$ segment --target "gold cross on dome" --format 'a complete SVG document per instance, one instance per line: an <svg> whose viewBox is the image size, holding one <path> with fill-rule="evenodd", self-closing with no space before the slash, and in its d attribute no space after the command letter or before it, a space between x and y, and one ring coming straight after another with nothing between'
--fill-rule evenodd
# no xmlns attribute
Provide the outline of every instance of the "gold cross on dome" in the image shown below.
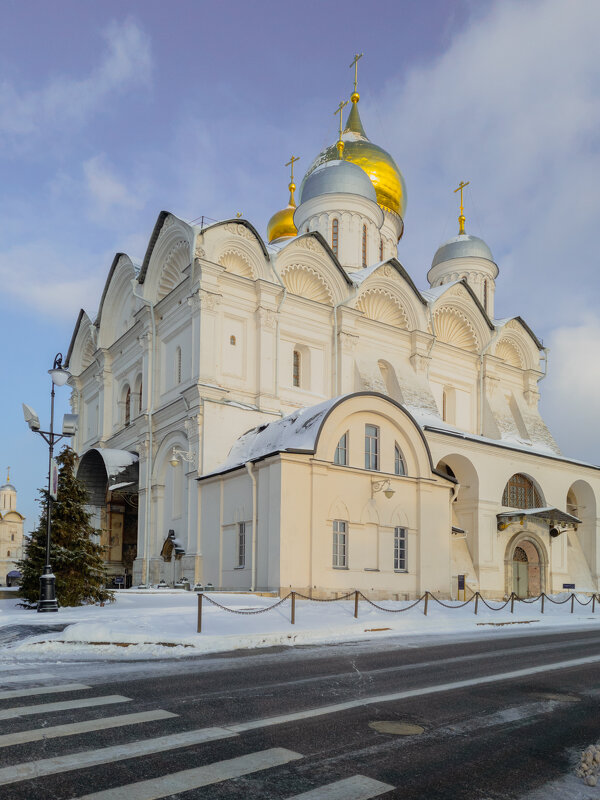
<svg viewBox="0 0 600 800"><path fill-rule="evenodd" d="M460 205L459 228L459 235L465 234L465 221L463 199L463 189L471 183L469 182L460 181L459 185L454 191L454 193L460 191Z"/></svg>
<svg viewBox="0 0 600 800"><path fill-rule="evenodd" d="M355 54L355 56L353 62L349 65L350 67L354 66L355 73L354 80L354 93L356 93L357 89L357 67L358 61L362 58L364 54L362 53L360 54Z"/></svg>
<svg viewBox="0 0 600 800"><path fill-rule="evenodd" d="M340 101L338 108L334 112L334 116L339 113L340 117L339 124L339 136L341 140L343 130L342 113L343 109L348 103L348 101Z"/></svg>
<svg viewBox="0 0 600 800"><path fill-rule="evenodd" d="M290 182L293 183L294 177L293 173L294 169L294 163L299 160L300 160L300 157L296 157L292 155L290 159L285 165L286 167L290 165L291 169Z"/></svg>

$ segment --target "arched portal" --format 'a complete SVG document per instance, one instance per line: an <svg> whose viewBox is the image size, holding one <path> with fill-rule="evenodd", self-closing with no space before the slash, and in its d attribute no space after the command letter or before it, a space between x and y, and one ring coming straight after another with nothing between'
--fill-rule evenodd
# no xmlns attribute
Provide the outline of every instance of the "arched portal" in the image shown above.
<svg viewBox="0 0 600 800"><path fill-rule="evenodd" d="M507 594L513 592L519 597L536 597L545 591L547 560L543 545L527 535L520 534L508 545L506 562Z"/></svg>

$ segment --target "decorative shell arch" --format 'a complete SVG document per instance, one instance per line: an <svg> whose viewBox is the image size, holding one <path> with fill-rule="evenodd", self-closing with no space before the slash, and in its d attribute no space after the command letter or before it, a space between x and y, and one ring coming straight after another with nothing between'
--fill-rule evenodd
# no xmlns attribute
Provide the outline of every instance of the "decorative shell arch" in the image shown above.
<svg viewBox="0 0 600 800"><path fill-rule="evenodd" d="M356 301L356 308L364 313L367 318L376 321L396 327L405 329L409 327L408 318L406 311L395 296L390 291L380 288L370 288L361 294Z"/></svg>
<svg viewBox="0 0 600 800"><path fill-rule="evenodd" d="M511 366L523 369L523 358L519 348L512 340L505 336L499 340L495 350L495 356L501 359Z"/></svg>
<svg viewBox="0 0 600 800"><path fill-rule="evenodd" d="M330 287L322 275L313 268L305 264L291 264L283 269L281 273L281 278L288 292L295 295L324 304L333 305L333 294Z"/></svg>
<svg viewBox="0 0 600 800"><path fill-rule="evenodd" d="M467 351L476 352L480 349L477 335L470 321L462 311L453 306L443 306L436 309L433 314L434 332L437 340Z"/></svg>
<svg viewBox="0 0 600 800"><path fill-rule="evenodd" d="M537 369L539 365L539 350L530 333L517 318L508 321L503 327L493 354L509 365L523 369Z"/></svg>
<svg viewBox="0 0 600 800"><path fill-rule="evenodd" d="M135 323L134 316L136 308L136 301L131 288L131 280L137 276L133 263L129 257L123 254L114 265L103 297L98 317L99 328L98 341L98 346L104 348L109 347L129 328Z"/></svg>
<svg viewBox="0 0 600 800"><path fill-rule="evenodd" d="M83 311L79 324L69 361L69 367L73 375L77 376L84 372L90 365L93 361L97 348L97 329L92 322L87 314Z"/></svg>
<svg viewBox="0 0 600 800"><path fill-rule="evenodd" d="M231 247L222 252L218 259L218 263L224 267L227 272L246 278L252 279L256 279L255 271L247 256L237 248Z"/></svg>
<svg viewBox="0 0 600 800"><path fill-rule="evenodd" d="M147 264L147 270L143 268L140 280L144 283L146 296L158 303L186 278L184 271L190 263L191 257L191 250L194 240L194 231L189 225L171 214L167 214L153 245Z"/></svg>

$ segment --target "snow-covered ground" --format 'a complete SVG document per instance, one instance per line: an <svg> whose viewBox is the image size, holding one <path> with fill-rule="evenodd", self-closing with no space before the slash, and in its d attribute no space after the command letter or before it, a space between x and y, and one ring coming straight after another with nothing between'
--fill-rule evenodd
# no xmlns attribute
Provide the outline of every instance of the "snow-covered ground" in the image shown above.
<svg viewBox="0 0 600 800"><path fill-rule="evenodd" d="M291 600L263 613L253 614L232 613L210 603L208 597L235 611L257 611L275 605L279 598L242 594L213 593L203 598L202 633L197 633L197 598L194 593L180 590L130 590L116 591L116 601L110 605L60 609L56 614L43 614L19 608L17 596L0 600L0 639L8 640L3 649L4 658L29 660L127 660L177 658L249 648L349 642L400 636L415 639L453 635L463 638L495 637L508 633L521 633L559 628L577 630L600 626L600 602L593 615L591 603L583 607L575 601L574 614L570 614L571 602L555 605L546 600L543 615L539 601L532 603L516 602L511 615L509 605L499 611L488 610L480 600L477 616L472 602L462 608L445 608L430 597L427 617L422 603L401 613L388 613L360 600L358 619L354 619L354 601L320 602L296 599L296 624L290 622ZM28 630L21 630L21 638L10 643L10 626L33 626ZM411 603L387 601L377 604L388 609L406 609ZM66 625L64 630L47 632L49 626ZM566 599L567 595L558 596L554 600ZM583 603L590 598L580 596Z"/></svg>

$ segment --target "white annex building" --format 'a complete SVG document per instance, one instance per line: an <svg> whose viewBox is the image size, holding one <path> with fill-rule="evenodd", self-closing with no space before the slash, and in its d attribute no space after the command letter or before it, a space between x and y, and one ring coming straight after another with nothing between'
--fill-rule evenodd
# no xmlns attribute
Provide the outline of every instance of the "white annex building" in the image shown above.
<svg viewBox="0 0 600 800"><path fill-rule="evenodd" d="M17 583L20 575L17 570L16 561L22 558L23 538L23 525L25 518L17 509L17 490L10 482L10 472L5 485L0 486L0 584L9 585Z"/></svg>
<svg viewBox="0 0 600 800"><path fill-rule="evenodd" d="M410 598L427 590L456 596L459 576L466 576L467 587L494 598L514 591L523 596L559 590L567 583L584 592L600 589L600 469L563 457L537 408L547 362L545 348L520 315L497 319L493 308L499 270L485 241L466 233L462 199L458 235L435 250L424 290L425 268L410 276L398 259L398 243L403 233L407 192L393 157L368 139L360 119L356 84L344 131L310 166L297 193L292 174L289 204L271 218L266 241L246 219L232 219L205 226L192 225L165 211L160 212L142 262L120 252L114 257L96 315L80 312L69 349L73 411L81 415L75 445L111 576L137 583L182 578L222 588L296 590L328 597L357 587L372 597Z"/></svg>

